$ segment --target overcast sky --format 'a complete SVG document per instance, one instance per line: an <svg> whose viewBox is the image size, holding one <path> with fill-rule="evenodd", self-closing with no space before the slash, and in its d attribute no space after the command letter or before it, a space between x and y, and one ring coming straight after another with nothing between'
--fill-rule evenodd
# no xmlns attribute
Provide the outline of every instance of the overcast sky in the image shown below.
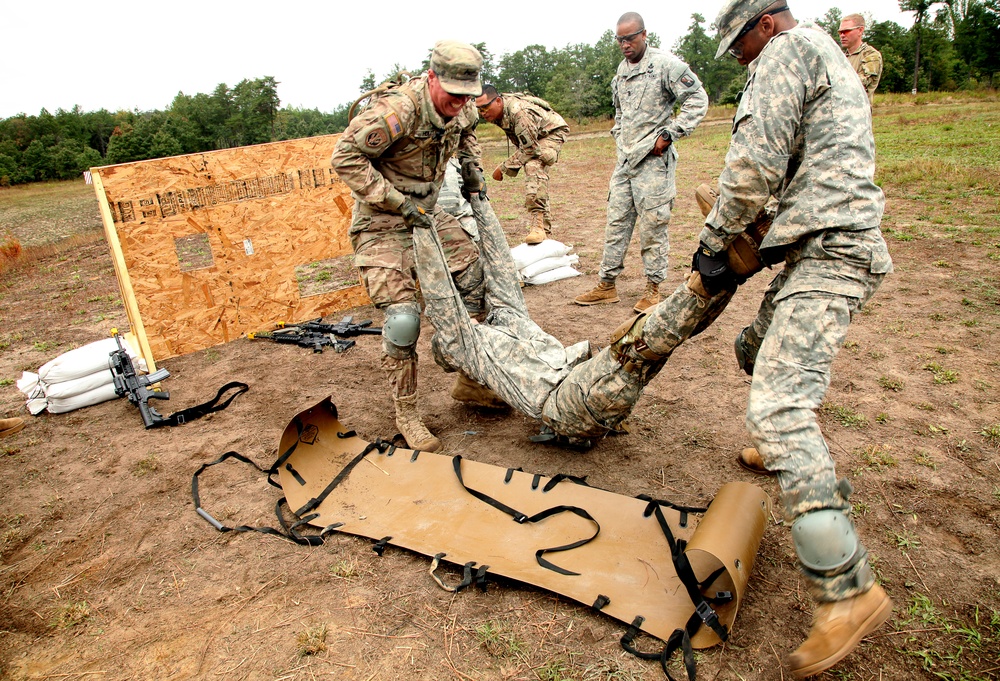
<svg viewBox="0 0 1000 681"><path fill-rule="evenodd" d="M282 105L329 110L354 99L369 67L380 79L397 63L416 70L435 41L444 37L485 44L496 57L534 43L557 49L572 43L594 44L624 11L638 11L667 48L686 32L696 8L711 22L725 0L708 0L703 4L644 0L615 5L605 2L568 3L525 0L459 2L377 1L274 2L215 0L131 1L43 0L3 3L3 39L0 43L0 118L80 105L84 111L166 109L180 90L189 95L212 92L220 82L232 86L244 79L275 76ZM796 19L820 19L832 5L846 13L863 10L878 21L891 20L909 28L913 13L899 13L897 0L868 0L850 6L825 0L789 0ZM470 9L464 14L455 10L465 3Z"/></svg>

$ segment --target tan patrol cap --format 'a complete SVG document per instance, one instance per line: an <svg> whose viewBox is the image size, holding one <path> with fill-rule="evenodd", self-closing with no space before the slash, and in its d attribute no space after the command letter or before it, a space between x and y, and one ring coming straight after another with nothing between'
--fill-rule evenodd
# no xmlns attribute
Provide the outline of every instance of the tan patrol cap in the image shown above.
<svg viewBox="0 0 1000 681"><path fill-rule="evenodd" d="M443 89L450 94L461 95L479 96L482 92L480 75L483 59L479 51L469 44L451 40L443 40L436 43L431 54L430 67L437 76Z"/></svg>
<svg viewBox="0 0 1000 681"><path fill-rule="evenodd" d="M718 14L713 24L720 38L719 47L715 56L716 59L722 57L733 44L746 24L770 7L776 0L730 0Z"/></svg>

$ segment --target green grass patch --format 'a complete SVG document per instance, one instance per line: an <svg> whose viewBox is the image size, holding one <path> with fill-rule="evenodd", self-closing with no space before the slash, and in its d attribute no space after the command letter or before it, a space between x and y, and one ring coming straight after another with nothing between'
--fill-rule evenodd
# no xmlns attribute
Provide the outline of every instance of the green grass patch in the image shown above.
<svg viewBox="0 0 1000 681"><path fill-rule="evenodd" d="M936 362L932 361L927 363L923 367L924 370L929 371L933 374L933 382L936 384L950 384L958 381L959 375L957 371L948 369Z"/></svg>
<svg viewBox="0 0 1000 681"><path fill-rule="evenodd" d="M855 411L850 407L838 405L831 403L824 403L821 408L822 412L830 416L844 427L853 428L864 428L868 426L869 422L865 415Z"/></svg>

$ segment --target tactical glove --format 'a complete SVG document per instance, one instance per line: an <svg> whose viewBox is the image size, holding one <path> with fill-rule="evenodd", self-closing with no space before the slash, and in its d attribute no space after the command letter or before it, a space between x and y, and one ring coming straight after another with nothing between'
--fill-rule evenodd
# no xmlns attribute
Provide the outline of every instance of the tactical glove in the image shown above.
<svg viewBox="0 0 1000 681"><path fill-rule="evenodd" d="M460 173L463 185L463 190L469 194L480 192L484 186L482 172L478 162L474 159L467 159L461 162Z"/></svg>
<svg viewBox="0 0 1000 681"><path fill-rule="evenodd" d="M716 253L702 243L693 255L692 262L692 271L697 271L700 275L701 282L706 292L712 297L722 291L732 287L738 283L736 276L729 267L727 253Z"/></svg>
<svg viewBox="0 0 1000 681"><path fill-rule="evenodd" d="M399 208L402 215L404 222L410 229L417 228L423 228L428 229L434 227L434 220L424 209L414 204L408 197Z"/></svg>
<svg viewBox="0 0 1000 681"><path fill-rule="evenodd" d="M494 171L492 175L493 179L498 182L503 182L503 166L498 166Z"/></svg>

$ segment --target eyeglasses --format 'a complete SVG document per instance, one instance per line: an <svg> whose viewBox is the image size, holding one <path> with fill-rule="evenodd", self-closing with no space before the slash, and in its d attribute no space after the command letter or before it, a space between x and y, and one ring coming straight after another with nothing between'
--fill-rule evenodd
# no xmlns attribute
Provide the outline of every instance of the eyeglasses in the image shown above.
<svg viewBox="0 0 1000 681"><path fill-rule="evenodd" d="M773 15L788 11L787 5L785 5L763 13L747 23L741 31L737 35L728 51L731 56L739 59L742 55L742 47L737 47L738 42L758 25L761 20L766 16Z"/></svg>
<svg viewBox="0 0 1000 681"><path fill-rule="evenodd" d="M838 33L841 35L845 35L855 30L861 29L863 27L858 26L846 29L839 29Z"/></svg>
<svg viewBox="0 0 1000 681"><path fill-rule="evenodd" d="M477 105L477 109L480 114L485 114L494 101L495 102L497 98L495 97L482 105Z"/></svg>
<svg viewBox="0 0 1000 681"><path fill-rule="evenodd" d="M632 42L634 39L645 31L645 28L635 32L624 36L615 36L615 40L620 44L624 44L626 42Z"/></svg>

